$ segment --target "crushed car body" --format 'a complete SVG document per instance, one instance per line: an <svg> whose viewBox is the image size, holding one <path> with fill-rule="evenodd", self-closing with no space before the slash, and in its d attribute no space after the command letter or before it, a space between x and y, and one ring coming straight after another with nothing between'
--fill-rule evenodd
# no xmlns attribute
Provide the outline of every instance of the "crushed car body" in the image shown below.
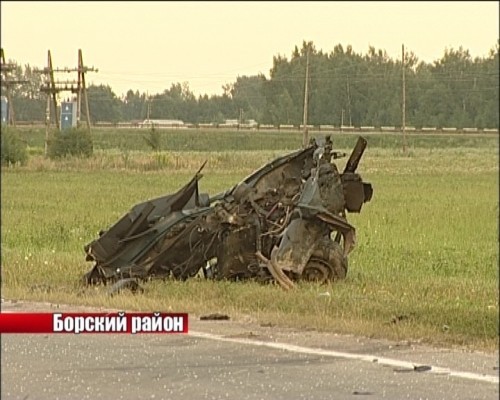
<svg viewBox="0 0 500 400"><path fill-rule="evenodd" d="M87 261L92 261L94 266L83 278L87 284L114 282L124 279L174 278L184 280L202 274L208 279L276 281L285 289L292 288L297 280L327 282L345 278L347 271L347 257L355 243L355 229L346 219L347 212L360 212L363 204L371 200L373 192L371 184L364 182L356 170L367 144L365 138L359 137L342 172L339 172L333 160L347 154L332 151L332 140L328 136L321 140L312 139L308 147L278 158L260 168L229 190L211 197L199 191L199 182L204 164L191 180L177 192L137 204L108 229L100 232L101 236L84 247Z"/></svg>

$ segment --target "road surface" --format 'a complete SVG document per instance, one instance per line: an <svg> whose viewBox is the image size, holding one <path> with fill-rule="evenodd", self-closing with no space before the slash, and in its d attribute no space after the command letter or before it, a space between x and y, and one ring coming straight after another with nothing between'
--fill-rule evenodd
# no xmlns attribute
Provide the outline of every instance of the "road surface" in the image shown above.
<svg viewBox="0 0 500 400"><path fill-rule="evenodd" d="M322 333L260 326L252 322L205 321L190 315L190 331L189 335L148 334L84 335L63 334L51 335L1 335L1 399L301 399L495 399L499 399L498 368L498 353L489 354L432 348L409 343L398 343ZM57 307L52 305L4 301L1 312L42 311L91 311L81 307Z"/></svg>

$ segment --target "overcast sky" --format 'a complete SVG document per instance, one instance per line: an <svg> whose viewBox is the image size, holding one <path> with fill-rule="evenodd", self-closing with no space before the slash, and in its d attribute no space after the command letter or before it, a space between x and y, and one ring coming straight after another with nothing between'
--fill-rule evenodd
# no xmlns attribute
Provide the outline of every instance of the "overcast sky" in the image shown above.
<svg viewBox="0 0 500 400"><path fill-rule="evenodd" d="M370 46L385 50L392 59L400 59L402 43L422 61L432 62L442 57L446 48L468 48L472 57L485 57L499 38L499 1L441 2L337 2L331 1L281 2L169 2L75 2L12 2L1 0L1 44L7 59L11 59L22 65L45 67L50 49L54 67L76 67L78 50L82 48L84 64L98 68L99 72L87 74L88 83L107 83L119 97L129 89L153 94L162 92L176 82L189 82L189 87L197 96L203 94L223 94L222 85L235 82L237 76L264 74L269 77L274 55L283 55L289 58L295 46L301 47L303 41L313 41L317 49L329 54L338 43L345 47L350 44L356 53L366 54ZM65 74L64 79L74 78Z"/></svg>

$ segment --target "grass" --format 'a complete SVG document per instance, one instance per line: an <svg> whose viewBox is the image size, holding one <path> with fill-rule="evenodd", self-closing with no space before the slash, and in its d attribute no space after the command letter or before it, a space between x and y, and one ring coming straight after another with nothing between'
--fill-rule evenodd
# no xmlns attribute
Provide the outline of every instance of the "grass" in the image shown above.
<svg viewBox="0 0 500 400"><path fill-rule="evenodd" d="M210 129L196 129L182 130L156 129L161 149L178 152L193 151L205 151L209 149L219 151L238 151L242 149L253 151L258 150L294 150L302 146L302 133L297 130L293 131L226 131ZM455 147L472 148L487 148L498 145L498 136L494 134L417 134L407 133L407 143L409 149L420 148L430 149ZM119 150L125 152L132 150L139 151L149 151L150 147L145 139L150 136L151 131L147 129L101 129L92 129L92 136L95 150ZM367 133L371 148L394 149L402 148L402 138L400 133ZM19 134L29 147L32 153L43 154L45 135L45 128L24 128L19 130ZM351 148L357 135L352 133L311 132L310 136L322 137L327 134L332 135L336 148Z"/></svg>
<svg viewBox="0 0 500 400"><path fill-rule="evenodd" d="M417 340L441 346L462 346L489 351L498 348L499 322L498 295L498 138L484 137L484 142L472 146L459 137L447 144L446 139L427 137L426 145L412 146L408 154L402 154L397 145L383 145L369 135L369 146L358 168L364 179L372 183L375 190L372 202L366 204L360 214L351 214L348 218L357 229L358 245L350 255L348 278L333 285L302 284L292 292L285 292L277 286L251 283L214 282L195 279L186 282L158 281L147 283L143 295L106 296L106 288L84 288L79 279L92 266L84 261L83 246L95 238L99 230L112 224L135 203L175 190L185 183L207 158L208 162L200 190L213 194L228 188L266 161L284 152L285 146L281 149L261 139L261 151L219 149L217 140L202 151L143 152L132 148L98 149L91 159L70 158L57 162L47 160L34 151L27 165L2 169L2 293L3 297L112 307L133 310L187 311L193 314L224 312L235 318L249 316L261 323L400 340ZM343 148L345 152L354 143L355 137L346 135ZM342 169L344 158L337 163Z"/></svg>

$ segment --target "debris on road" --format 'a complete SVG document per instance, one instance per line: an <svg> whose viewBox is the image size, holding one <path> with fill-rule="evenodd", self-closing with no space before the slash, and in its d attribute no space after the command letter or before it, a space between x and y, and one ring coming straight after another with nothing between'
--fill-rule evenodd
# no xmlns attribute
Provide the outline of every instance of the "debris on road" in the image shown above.
<svg viewBox="0 0 500 400"><path fill-rule="evenodd" d="M228 315L219 313L215 313L211 314L200 316L200 320L230 320L230 318Z"/></svg>

